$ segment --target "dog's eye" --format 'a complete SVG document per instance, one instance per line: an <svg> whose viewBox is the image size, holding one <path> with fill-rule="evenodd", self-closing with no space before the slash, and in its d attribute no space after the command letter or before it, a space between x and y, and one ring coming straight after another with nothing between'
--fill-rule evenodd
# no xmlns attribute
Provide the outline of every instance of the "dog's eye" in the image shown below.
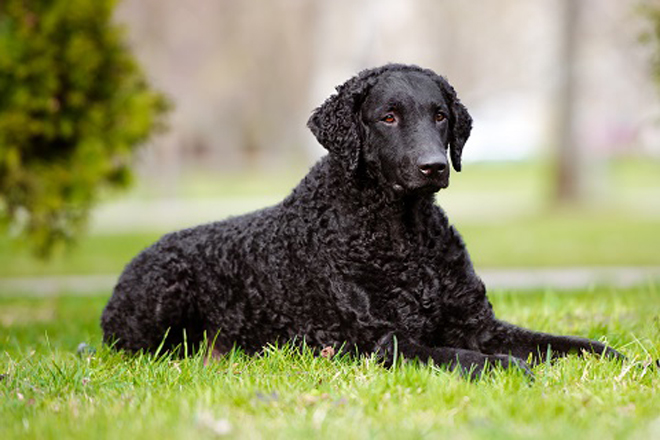
<svg viewBox="0 0 660 440"><path fill-rule="evenodd" d="M437 122L441 122L445 120L446 120L446 116L441 112L437 112L435 116L436 123Z"/></svg>
<svg viewBox="0 0 660 440"><path fill-rule="evenodd" d="M389 113L387 114L380 120L388 124L392 124L396 122L396 118L393 113Z"/></svg>

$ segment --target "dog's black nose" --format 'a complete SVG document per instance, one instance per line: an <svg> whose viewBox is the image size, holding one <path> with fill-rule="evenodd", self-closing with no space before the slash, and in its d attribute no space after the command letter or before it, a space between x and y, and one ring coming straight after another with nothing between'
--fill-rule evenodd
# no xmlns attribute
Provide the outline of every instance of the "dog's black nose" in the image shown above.
<svg viewBox="0 0 660 440"><path fill-rule="evenodd" d="M448 165L447 161L437 158L438 159L422 161L419 165L419 169L425 176L430 177L442 173L446 170Z"/></svg>

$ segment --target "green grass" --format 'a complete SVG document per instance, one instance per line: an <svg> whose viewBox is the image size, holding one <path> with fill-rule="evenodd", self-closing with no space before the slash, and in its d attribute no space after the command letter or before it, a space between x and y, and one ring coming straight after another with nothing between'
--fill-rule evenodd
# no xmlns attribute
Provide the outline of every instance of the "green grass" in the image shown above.
<svg viewBox="0 0 660 440"><path fill-rule="evenodd" d="M4 237L0 237L0 277L43 276L81 274L118 274L129 261L140 251L152 243L160 237L161 233L119 233L117 234L93 235L84 239L73 248L64 253L57 254L51 259L46 261L37 259L26 249Z"/></svg>
<svg viewBox="0 0 660 440"><path fill-rule="evenodd" d="M543 331L580 335L606 341L631 358L622 364L593 357L564 359L554 364L534 367L537 379L530 383L517 371L496 371L474 383L438 368L408 362L388 371L369 358L336 357L330 361L286 348L268 350L261 356L249 358L237 352L205 367L200 356L178 359L120 355L101 346L98 319L107 296L32 298L0 296L0 372L6 375L0 382L0 438L24 438L279 438L283 439L334 438L456 438L460 439L549 438L647 439L660 437L660 372L647 367L648 360L660 357L660 290L654 285L621 290L603 289L568 293L544 292L497 292L490 296L500 318ZM76 346L84 341L98 348L95 356L77 356Z"/></svg>
<svg viewBox="0 0 660 440"><path fill-rule="evenodd" d="M455 222L456 226L462 234L474 263L480 267L609 266L660 266L660 218L634 218L612 212L597 212L554 211L529 217L522 217L503 222L486 222L482 223L462 222Z"/></svg>

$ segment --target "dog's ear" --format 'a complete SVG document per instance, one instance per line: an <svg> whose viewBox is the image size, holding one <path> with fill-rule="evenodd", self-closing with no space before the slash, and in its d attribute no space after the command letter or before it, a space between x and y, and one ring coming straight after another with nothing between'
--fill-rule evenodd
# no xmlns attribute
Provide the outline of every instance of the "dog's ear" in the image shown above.
<svg viewBox="0 0 660 440"><path fill-rule="evenodd" d="M340 159L350 173L354 173L358 168L361 151L365 135L364 128L360 119L360 109L368 91L375 81L370 76L360 75L349 80L336 88L337 93L331 96L319 107L313 113L306 124L322 146L326 148L331 155Z"/></svg>
<svg viewBox="0 0 660 440"><path fill-rule="evenodd" d="M460 102L454 89L444 78L439 77L438 81L444 93L449 105L450 111L450 116L449 120L450 124L449 143L450 155L453 167L456 171L461 172L461 158L464 145L469 137L472 126L472 119L468 112L466 107Z"/></svg>

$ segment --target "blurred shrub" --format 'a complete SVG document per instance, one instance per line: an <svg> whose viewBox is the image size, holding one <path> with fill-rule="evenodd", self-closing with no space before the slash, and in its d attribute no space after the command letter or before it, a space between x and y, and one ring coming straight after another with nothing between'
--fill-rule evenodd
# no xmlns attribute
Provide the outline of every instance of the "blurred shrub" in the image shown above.
<svg viewBox="0 0 660 440"><path fill-rule="evenodd" d="M163 96L149 88L142 73L124 42L121 29L111 21L115 0L1 0L0 5L0 228L13 231L15 235L26 240L39 255L46 256L57 246L72 241L84 230L89 212L101 187L123 187L129 183L132 153L160 123L168 104Z"/></svg>
<svg viewBox="0 0 660 440"><path fill-rule="evenodd" d="M657 85L660 86L660 2L657 0L648 0L641 3L640 10L643 15L645 15L650 26L641 36L641 41L652 47L652 57L651 61L653 78Z"/></svg>

